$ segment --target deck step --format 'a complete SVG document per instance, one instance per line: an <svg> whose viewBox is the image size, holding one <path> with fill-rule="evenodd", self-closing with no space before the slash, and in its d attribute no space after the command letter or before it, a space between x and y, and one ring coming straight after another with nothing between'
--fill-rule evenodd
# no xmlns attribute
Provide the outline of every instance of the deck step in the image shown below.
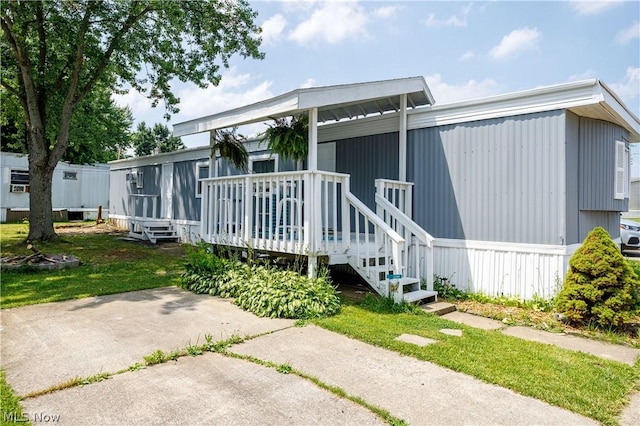
<svg viewBox="0 0 640 426"><path fill-rule="evenodd" d="M403 294L403 299L409 303L418 302L426 299L433 298L437 302L437 291L419 290L414 291Z"/></svg>

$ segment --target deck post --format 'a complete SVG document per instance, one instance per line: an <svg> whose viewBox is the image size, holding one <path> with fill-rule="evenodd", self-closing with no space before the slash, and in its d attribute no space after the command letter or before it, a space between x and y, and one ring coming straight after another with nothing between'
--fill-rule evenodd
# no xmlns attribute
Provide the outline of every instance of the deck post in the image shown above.
<svg viewBox="0 0 640 426"><path fill-rule="evenodd" d="M309 111L309 115L308 142L309 146L308 155L308 167L307 167L309 171L316 171L318 167L318 147L317 132L318 110L317 108L311 108Z"/></svg>
<svg viewBox="0 0 640 426"><path fill-rule="evenodd" d="M407 95L403 93L400 97L400 112L399 135L399 181L406 182L407 166Z"/></svg>
<svg viewBox="0 0 640 426"><path fill-rule="evenodd" d="M308 257L308 264L307 269L308 277L311 278L316 278L317 274L317 255L311 255L311 253Z"/></svg>

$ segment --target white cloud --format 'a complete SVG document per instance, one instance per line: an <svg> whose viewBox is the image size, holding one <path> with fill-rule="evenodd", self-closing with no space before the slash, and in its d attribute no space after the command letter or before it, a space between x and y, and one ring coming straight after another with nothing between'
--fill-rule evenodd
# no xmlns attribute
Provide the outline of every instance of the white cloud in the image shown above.
<svg viewBox="0 0 640 426"><path fill-rule="evenodd" d="M439 19L437 18L435 13L429 13L426 20L423 21L426 26L432 28L455 27L467 27L467 15L471 12L472 8L472 4L471 3L461 9L461 18L457 15L452 15L447 18Z"/></svg>
<svg viewBox="0 0 640 426"><path fill-rule="evenodd" d="M587 71L570 75L568 79L570 81L577 81L595 78L595 73L592 69L588 69Z"/></svg>
<svg viewBox="0 0 640 426"><path fill-rule="evenodd" d="M134 89L129 89L128 93L124 94L112 94L112 99L121 107L128 107L131 109L132 113L135 118L143 116L152 110L151 101L143 94ZM146 123L149 124L154 124L155 120L153 123ZM162 108L157 108L155 109L159 110Z"/></svg>
<svg viewBox="0 0 640 426"><path fill-rule="evenodd" d="M542 33L535 28L524 27L513 31L502 38L501 42L490 50L490 55L497 59L504 58L512 55L520 51L532 49L536 48L540 39L542 38Z"/></svg>
<svg viewBox="0 0 640 426"><path fill-rule="evenodd" d="M466 17L461 19L457 17L459 16L453 15L445 19L437 19L435 13L429 13L427 18L424 22L427 27L435 28L450 27L448 26L459 27L467 27Z"/></svg>
<svg viewBox="0 0 640 426"><path fill-rule="evenodd" d="M636 38L640 38L640 22L636 22L624 29L623 29L618 33L616 37L616 41L621 44L624 44Z"/></svg>
<svg viewBox="0 0 640 426"><path fill-rule="evenodd" d="M580 0L572 0L571 3L574 9L578 14L583 15L595 15L601 13L606 10L621 3L620 1L612 1L614 0L606 1Z"/></svg>
<svg viewBox="0 0 640 426"><path fill-rule="evenodd" d="M462 60L462 61L471 59L471 58L475 57L475 53L473 51L469 50L467 50L461 55L459 59Z"/></svg>
<svg viewBox="0 0 640 426"><path fill-rule="evenodd" d="M636 115L639 113L640 103L640 67L628 67L624 78L620 81L609 84L609 87L634 111Z"/></svg>
<svg viewBox="0 0 640 426"><path fill-rule="evenodd" d="M318 41L323 41L334 44L353 36L367 36L366 27L368 18L362 7L356 2L342 2L338 3L330 2L323 2L311 15L308 19L299 23L296 27L289 35L290 39L302 45L312 43Z"/></svg>
<svg viewBox="0 0 640 426"><path fill-rule="evenodd" d="M274 96L269 90L272 84L269 80L253 84L251 74L238 74L233 67L228 74L224 74L218 86L209 85L205 90L195 86L190 86L180 89L176 93L181 100L180 105L180 113L171 121L176 122L183 121L216 113L257 102Z"/></svg>
<svg viewBox="0 0 640 426"><path fill-rule="evenodd" d="M398 6L385 6L377 8L373 11L373 15L380 18L387 18L392 16L397 12L400 7Z"/></svg>
<svg viewBox="0 0 640 426"><path fill-rule="evenodd" d="M456 85L444 82L440 74L432 74L424 77L436 101L437 105L466 100L481 98L502 93L502 87L493 79L485 79L481 81L477 81L472 79L464 83Z"/></svg>
<svg viewBox="0 0 640 426"><path fill-rule="evenodd" d="M305 82L300 85L300 88L309 88L314 86L316 82L316 80L312 78L308 78Z"/></svg>
<svg viewBox="0 0 640 426"><path fill-rule="evenodd" d="M271 17L264 22L261 27L262 29L262 39L265 44L271 44L280 39L282 33L286 25L286 20L280 13Z"/></svg>

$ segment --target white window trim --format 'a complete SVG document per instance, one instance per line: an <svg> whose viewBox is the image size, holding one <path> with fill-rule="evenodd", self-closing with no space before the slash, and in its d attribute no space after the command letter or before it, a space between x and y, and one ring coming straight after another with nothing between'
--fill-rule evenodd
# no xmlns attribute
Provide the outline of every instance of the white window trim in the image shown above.
<svg viewBox="0 0 640 426"><path fill-rule="evenodd" d="M630 158L629 149L624 141L615 141L615 160L614 191L614 199L619 200L623 200L629 197L629 180Z"/></svg>
<svg viewBox="0 0 640 426"><path fill-rule="evenodd" d="M251 174L255 173L253 169L253 163L259 161L274 160L274 172L279 172L279 154L266 153L268 154L262 154L249 157L248 165L248 169Z"/></svg>
<svg viewBox="0 0 640 426"><path fill-rule="evenodd" d="M211 162L208 161L204 162L200 162L196 163L195 175L196 179L195 192L195 197L198 198L202 198L202 187L199 183L201 179L199 176L200 176L200 169L203 167L208 167L209 169L208 177L211 177L211 170L210 163Z"/></svg>
<svg viewBox="0 0 640 426"><path fill-rule="evenodd" d="M9 192L16 193L29 193L30 191L29 171L22 169L10 169L9 188ZM15 174L22 174L27 176L28 180L26 183L21 181L22 182L15 181L11 179L11 175Z"/></svg>

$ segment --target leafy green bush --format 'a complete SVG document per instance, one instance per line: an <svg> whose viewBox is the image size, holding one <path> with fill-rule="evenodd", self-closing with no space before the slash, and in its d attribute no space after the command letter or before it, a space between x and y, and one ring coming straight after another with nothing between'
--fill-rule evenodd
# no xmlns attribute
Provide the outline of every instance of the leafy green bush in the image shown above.
<svg viewBox="0 0 640 426"><path fill-rule="evenodd" d="M181 278L181 287L197 294L207 294L225 297L232 297L236 292L236 287L240 283L236 280L232 282L232 278L239 274L242 274L243 265L239 260L225 258L214 255L206 244L200 244L194 248L187 249L187 263Z"/></svg>
<svg viewBox="0 0 640 426"><path fill-rule="evenodd" d="M465 300L468 298L468 294L461 290L456 288L455 284L451 283L448 278L439 276L434 274L433 286L439 297L446 300Z"/></svg>
<svg viewBox="0 0 640 426"><path fill-rule="evenodd" d="M255 265L246 276L247 280L234 301L239 306L259 316L306 319L330 316L336 314L340 308L340 300L328 277L324 275L311 279L289 270L281 270L271 267Z"/></svg>
<svg viewBox="0 0 640 426"><path fill-rule="evenodd" d="M312 279L292 271L278 269L274 267L256 264L246 264L237 260L218 257L205 246L200 246L188 253L188 263L185 267L186 271L182 277L181 287L196 293L235 298L234 303L259 316L286 318L308 319L329 316L338 313L340 308L340 300L326 273Z"/></svg>
<svg viewBox="0 0 640 426"><path fill-rule="evenodd" d="M640 282L629 262L622 255L617 246L611 239L607 231L599 227L591 231L584 241L582 245L570 259L570 269L565 279L563 288L558 296L556 307L558 311L564 314L569 322L584 324L594 321L601 326L608 327L620 327L630 320L639 307L639 300Z"/></svg>

